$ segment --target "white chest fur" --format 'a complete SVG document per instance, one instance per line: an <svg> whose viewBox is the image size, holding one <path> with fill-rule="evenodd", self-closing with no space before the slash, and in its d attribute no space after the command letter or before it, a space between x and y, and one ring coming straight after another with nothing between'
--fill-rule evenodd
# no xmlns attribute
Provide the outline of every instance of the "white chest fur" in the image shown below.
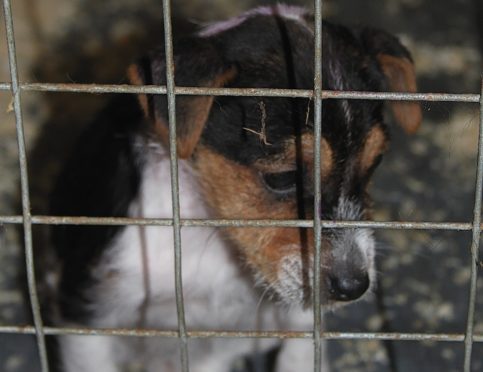
<svg viewBox="0 0 483 372"><path fill-rule="evenodd" d="M175 330L177 323L175 298L173 229L169 227L150 227L129 226L115 239L104 257L98 273L101 284L98 290L102 297L99 315L103 324L110 323L114 324L152 326ZM235 256L233 249L216 228L186 227L181 230L182 252L182 274L187 326L191 328L222 328L230 325L234 328L255 328L256 315L247 320L247 312L253 315L259 296ZM129 212L131 217L161 218L172 218L172 209L169 159L165 153L155 157L157 161L149 160L143 172L139 198L131 204ZM179 161L180 202L181 218L210 218L209 212L201 197L193 171L185 161ZM139 324L141 318L145 324Z"/></svg>
<svg viewBox="0 0 483 372"><path fill-rule="evenodd" d="M310 330L311 312L279 310L275 305L263 300L263 292L256 288L230 244L216 228L186 227L181 230L182 250L182 273L186 323L189 330ZM92 300L95 315L90 325L96 327L154 328L164 330L176 330L178 323L175 296L173 227L137 226L128 226L117 235L95 269L94 274L99 284L88 293ZM177 339L144 339L86 336L61 336L60 343L65 370L72 372L99 370L115 372L127 362L140 361L148 371L174 371L179 369L179 352ZM164 149L160 149L147 163L142 174L139 197L133 201L129 209L129 217L172 218L172 212L169 159ZM274 339L257 340L243 339L196 339L190 341L189 347L191 370L195 372L225 372L235 356L271 347L278 342ZM200 194L195 175L187 162L179 161L180 207L182 218L211 218L210 214ZM283 349L285 354L295 350L299 355L300 342L285 341ZM306 340L304 348L310 355L312 349L311 340ZM302 364L310 368L311 358L304 356Z"/></svg>

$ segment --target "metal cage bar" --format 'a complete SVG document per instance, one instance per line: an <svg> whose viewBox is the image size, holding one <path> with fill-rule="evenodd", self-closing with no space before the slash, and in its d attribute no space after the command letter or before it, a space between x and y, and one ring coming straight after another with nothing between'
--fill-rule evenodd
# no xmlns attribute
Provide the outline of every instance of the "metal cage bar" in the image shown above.
<svg viewBox="0 0 483 372"><path fill-rule="evenodd" d="M474 317L476 302L476 288L479 260L478 256L480 235L482 230L481 215L483 176L483 79L481 94L421 93L326 91L321 86L322 40L321 36L322 0L314 0L315 42L314 67L314 90L255 88L218 88L176 87L174 79L170 0L163 0L167 78L166 86L141 86L98 84L20 83L18 78L12 14L10 0L3 0L11 82L0 82L0 91L12 91L19 151L19 161L22 197L22 216L0 216L0 224L23 224L29 296L33 315L33 326L0 326L0 333L32 334L36 336L42 372L49 371L44 335L106 335L179 338L180 344L182 372L189 372L188 338L296 338L314 339L314 371L319 372L321 363L321 340L354 339L369 340L465 342L464 371L469 372L471 367L472 346L474 342L483 342L483 334L474 334ZM176 150L176 95L240 96L301 97L314 99L315 165L320 164L322 99L350 99L467 102L480 103L480 124L473 221L465 222L330 221L322 221L318 212L320 205L320 167L315 166L315 211L313 220L239 220L217 219L180 219L178 172ZM138 93L167 95L170 127L170 152L173 218L167 219L99 217L95 218L78 216L66 217L31 215L21 101L20 96L22 91L86 93ZM351 228L355 227L383 229L472 231L471 258L471 273L466 330L464 334L387 333L381 332L323 332L321 328L320 289L320 242L323 229L332 228ZM175 275L176 302L178 313L178 331L163 331L148 329L108 329L44 327L37 295L33 259L32 224L46 224L172 226L174 235ZM182 281L181 240L181 227L272 227L313 228L315 249L313 295L314 328L312 332L266 331L190 331L186 329Z"/></svg>
<svg viewBox="0 0 483 372"><path fill-rule="evenodd" d="M313 213L314 217L313 225L314 237L314 251L312 297L313 303L313 318L314 366L314 372L320 372L322 363L322 354L321 333L322 329L321 296L320 292L321 288L320 277L321 279L321 234L322 234L320 209L321 201L321 153L322 121L322 0L314 0L314 88L313 92L314 108L314 207Z"/></svg>
<svg viewBox="0 0 483 372"><path fill-rule="evenodd" d="M182 264L180 211L179 194L178 161L177 156L176 115L176 97L174 91L175 84L174 65L171 19L171 5L170 0L163 0L164 35L167 89L168 111L169 137L169 143L172 202L173 216L174 252L175 278L175 290L178 325L180 348L181 368L182 372L189 372L188 345L188 338L186 328L182 281Z"/></svg>
<svg viewBox="0 0 483 372"><path fill-rule="evenodd" d="M48 372L49 368L47 355L45 338L39 301L37 293L34 269L33 241L32 230L27 162L21 102L21 93L19 88L13 20L10 0L4 0L3 3L8 51L9 66L11 81L11 90L13 98L13 104L15 115L19 162L20 170L21 192L22 213L25 250L25 256L27 272L27 283L31 307L40 362L42 372Z"/></svg>
<svg viewBox="0 0 483 372"><path fill-rule="evenodd" d="M424 341L447 342L463 342L465 338L465 334L461 333L412 333L390 332L320 332L321 337L328 340L379 340L402 341ZM179 332L175 330L140 329L118 328L96 328L52 327L46 326L44 329L44 335L87 335L137 337L154 337L175 338L179 338ZM207 338L242 338L287 339L298 338L313 339L313 331L308 332L298 331L211 331L187 331L188 338L198 339ZM35 328L31 326L0 326L0 333L9 334L35 334ZM483 343L483 334L473 334L473 342Z"/></svg>
<svg viewBox="0 0 483 372"><path fill-rule="evenodd" d="M483 191L483 77L482 75L481 85L480 108L480 120L478 146L478 152L476 176L475 196L473 222L470 265L471 263L471 272L468 311L465 338L464 342L465 346L464 359L464 372L470 372L471 368L471 361L473 341L474 325L474 317L476 305L476 295L479 260L479 251L481 231L480 227L481 223L482 189Z"/></svg>
<svg viewBox="0 0 483 372"><path fill-rule="evenodd" d="M397 221L339 221L321 220L321 229L364 228L402 230L432 230L455 231L469 231L473 230L473 224L469 222L427 222ZM144 226L173 226L173 219L152 218L107 217L53 216L32 215L31 220L32 224L45 225L82 225L127 226L131 225ZM263 219L259 220L215 219L180 219L180 226L185 227L276 227L309 228L314 227L313 220L273 220ZM23 223L23 216L0 216L0 224L19 224ZM482 223L479 230L483 229Z"/></svg>
<svg viewBox="0 0 483 372"><path fill-rule="evenodd" d="M321 220L322 229L365 228L396 230L432 230L455 231L469 231L473 230L473 224L469 222L422 222L400 221L339 221ZM31 220L32 224L45 225L82 225L127 226L131 225L144 226L173 226L173 219L114 217L84 217L50 216L32 215ZM313 228L313 220L266 220L268 219L254 220L218 219L180 219L181 227L278 227L309 228ZM0 224L23 224L23 216L0 216ZM479 230L483 229L482 223Z"/></svg>
<svg viewBox="0 0 483 372"><path fill-rule="evenodd" d="M322 90L322 99L354 99L387 100L425 101L436 102L458 102L479 103L480 99L480 94L425 93L368 92L360 91L340 91ZM27 91L52 92L104 94L113 93L119 94L124 93L167 94L167 86L162 86L144 85L134 86L128 85L59 83L19 83L19 89ZM175 95L202 95L225 96L250 96L273 97L314 98L314 90L294 89L268 88L219 88L197 87L187 87L175 86L174 91ZM0 91L6 91L11 90L11 84L6 82L0 82Z"/></svg>

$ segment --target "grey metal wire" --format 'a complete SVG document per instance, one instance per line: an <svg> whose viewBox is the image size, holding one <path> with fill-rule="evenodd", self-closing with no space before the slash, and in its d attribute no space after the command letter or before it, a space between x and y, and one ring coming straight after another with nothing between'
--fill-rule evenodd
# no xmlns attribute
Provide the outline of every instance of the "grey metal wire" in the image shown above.
<svg viewBox="0 0 483 372"><path fill-rule="evenodd" d="M181 368L182 372L189 372L188 345L188 340L186 328L182 280L181 230L180 217L179 190L178 165L177 159L176 112L176 97L174 92L175 82L173 48L171 22L171 5L170 0L163 0L164 32L167 88L168 110L169 136L170 167L171 173L171 183L173 218L174 250L175 280L175 290L180 348Z"/></svg>
<svg viewBox="0 0 483 372"><path fill-rule="evenodd" d="M321 220L321 225L322 229L365 228L403 230L434 230L457 231L468 231L473 230L473 224L469 222L436 222L386 221L341 221ZM31 224L48 225L109 225L126 226L130 225L153 226L173 226L173 220L160 218L140 218L118 217L82 217L76 216L68 217L31 215ZM265 219L242 220L232 219L180 219L181 227L278 227L311 228L314 226L313 220L287 220ZM0 223L5 224L20 224L24 221L22 216L0 216ZM483 223L479 228L483 230Z"/></svg>
<svg viewBox="0 0 483 372"><path fill-rule="evenodd" d="M405 93L383 92L341 91L336 91L322 90L322 99L354 99L387 100L425 101L436 102L458 102L479 103L480 99L480 94L425 93ZM23 83L19 85L21 90L30 91L53 92L82 93L102 94L113 93L125 93L166 94L167 90L166 86L143 85L139 86L124 85L96 84L56 83ZM251 96L274 97L287 97L314 98L314 90L292 89L266 88L219 88L197 87L185 87L175 86L174 91L175 95L202 95L225 96ZM11 83L0 82L0 90L11 90Z"/></svg>
<svg viewBox="0 0 483 372"><path fill-rule="evenodd" d="M479 251L481 231L481 211L482 201L483 179L483 78L482 76L481 85L480 116L480 121L478 145L478 155L476 175L475 196L473 219L472 239L471 250L471 272L468 311L465 338L464 342L465 346L464 361L464 372L471 372L471 361L473 341L474 325L474 319L476 303L476 298L477 282L479 262Z"/></svg>
<svg viewBox="0 0 483 372"><path fill-rule="evenodd" d="M321 223L321 153L322 121L322 0L314 0L314 90L313 94L314 106L314 145L315 149L314 156L314 229L314 248L312 297L313 301L313 317L314 367L314 372L320 372L322 363L322 349L321 332L322 328L321 299L321 236L322 232Z"/></svg>
<svg viewBox="0 0 483 372"><path fill-rule="evenodd" d="M8 50L9 67L11 80L11 90L13 98L13 104L15 115L19 158L21 189L21 200L22 204L25 257L27 270L27 282L37 343L42 372L48 372L49 370L43 324L37 292L34 268L33 241L32 230L27 162L23 125L23 121L21 103L21 95L19 87L17 66L15 41L11 5L9 0L3 0L3 4Z"/></svg>
<svg viewBox="0 0 483 372"><path fill-rule="evenodd" d="M412 333L390 332L320 332L321 337L328 340L381 340L404 341L423 341L446 342L463 342L466 334L458 333ZM51 327L45 326L43 332L47 335L88 335L111 336L134 337L152 337L175 338L179 338L179 331L175 330L141 329L115 328L97 328ZM192 339L215 338L247 338L280 339L291 339L296 338L313 339L313 332L293 331L208 331L187 331L187 336ZM0 333L9 334L35 334L35 328L31 326L0 326ZM483 343L483 334L473 334L473 342Z"/></svg>

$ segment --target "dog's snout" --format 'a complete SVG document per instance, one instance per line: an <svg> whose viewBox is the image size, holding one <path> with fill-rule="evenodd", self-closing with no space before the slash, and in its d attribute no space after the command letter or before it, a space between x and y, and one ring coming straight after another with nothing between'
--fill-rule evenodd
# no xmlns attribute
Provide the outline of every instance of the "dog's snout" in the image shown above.
<svg viewBox="0 0 483 372"><path fill-rule="evenodd" d="M329 295L332 300L341 301L352 301L357 299L363 295L369 287L369 277L367 273L358 273L360 274L330 275L328 277L327 284Z"/></svg>

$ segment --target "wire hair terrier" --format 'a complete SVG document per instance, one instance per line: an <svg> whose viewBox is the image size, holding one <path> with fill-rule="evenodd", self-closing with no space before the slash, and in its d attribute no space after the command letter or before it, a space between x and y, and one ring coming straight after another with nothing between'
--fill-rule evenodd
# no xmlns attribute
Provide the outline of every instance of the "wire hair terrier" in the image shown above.
<svg viewBox="0 0 483 372"><path fill-rule="evenodd" d="M278 219L312 219L314 215L313 199L314 145L312 101L307 98L210 96L177 96L176 108L181 218ZM314 249L312 229L276 227L259 228L243 227L215 228L185 227L181 228L185 313L187 330L312 330L311 299ZM53 226L52 238L61 267L56 293L58 311L56 324L108 328L150 328L173 331L178 328L174 284L173 228L150 226ZM52 195L51 214L63 216L96 216L172 218L172 209L168 141L167 96L120 94L86 130L59 177ZM175 82L177 86L212 87L313 89L314 28L312 15L303 8L279 5L256 8L229 20L212 24L174 44ZM388 146L388 131L383 118L383 102L378 100L327 100L323 102L321 153L322 204L316 211L325 220L363 220L370 217L369 181ZM323 21L322 28L324 46L322 84L325 90L416 92L415 74L410 54L394 36L372 28L351 29ZM57 337L61 370L72 372L90 371L116 372L128 364L141 363L146 371L180 371L178 339L64 335ZM360 299L375 283L375 242L370 228L324 230L322 238L321 294L324 310ZM313 367L313 345L311 340L213 339L189 339L190 370L194 372L228 372L235 356L280 345L274 366L277 372L311 371ZM127 70L132 85L166 85L165 48L159 47ZM398 101L390 103L396 121L408 132L415 132L422 118L418 103Z"/></svg>

